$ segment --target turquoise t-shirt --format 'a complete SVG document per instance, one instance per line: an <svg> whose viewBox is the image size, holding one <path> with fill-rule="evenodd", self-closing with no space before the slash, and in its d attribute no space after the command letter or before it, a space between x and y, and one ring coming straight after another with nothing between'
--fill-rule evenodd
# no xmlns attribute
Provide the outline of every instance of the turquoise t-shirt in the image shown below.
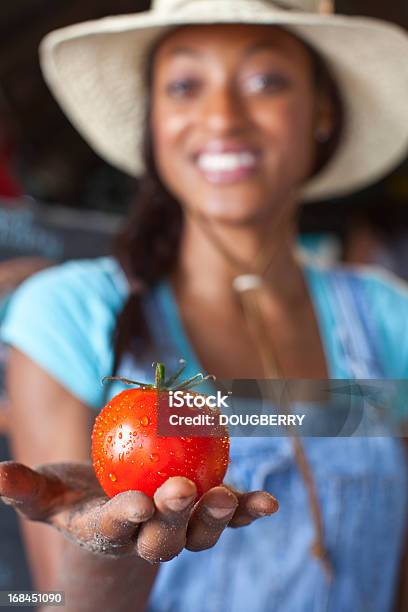
<svg viewBox="0 0 408 612"><path fill-rule="evenodd" d="M92 407L101 408L104 390L100 380L110 372L113 361L111 340L116 318L124 304L128 290L127 282L114 258L105 257L93 260L72 261L43 271L29 278L15 291L0 330L1 340L21 350L76 397Z"/></svg>

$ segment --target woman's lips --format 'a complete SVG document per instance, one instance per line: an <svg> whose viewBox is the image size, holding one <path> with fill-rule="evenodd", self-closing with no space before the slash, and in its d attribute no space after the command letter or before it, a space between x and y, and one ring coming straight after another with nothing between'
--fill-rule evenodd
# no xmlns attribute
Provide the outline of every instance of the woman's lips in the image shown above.
<svg viewBox="0 0 408 612"><path fill-rule="evenodd" d="M228 184L244 180L250 178L256 173L259 162L259 155L252 151L247 150L245 151L204 152L197 156L195 162L201 175L209 182L215 184Z"/></svg>

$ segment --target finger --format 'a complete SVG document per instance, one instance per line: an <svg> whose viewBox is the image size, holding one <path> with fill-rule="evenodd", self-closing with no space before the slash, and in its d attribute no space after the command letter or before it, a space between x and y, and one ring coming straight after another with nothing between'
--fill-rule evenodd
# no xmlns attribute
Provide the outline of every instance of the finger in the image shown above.
<svg viewBox="0 0 408 612"><path fill-rule="evenodd" d="M46 518L58 499L63 495L65 488L61 480L55 476L40 473L22 464L10 461L0 463L0 496L3 502L12 506L19 511L32 520L42 520Z"/></svg>
<svg viewBox="0 0 408 612"><path fill-rule="evenodd" d="M121 544L130 542L136 534L140 524L146 521L152 517L155 511L155 507L152 499L140 491L128 491L117 495L104 505L101 509L98 519L97 527L100 535L113 544Z"/></svg>
<svg viewBox="0 0 408 612"><path fill-rule="evenodd" d="M215 545L224 529L232 518L238 505L238 499L233 493L223 486L219 486L211 489L203 495L195 507L188 526L186 548L193 551L205 550Z"/></svg>
<svg viewBox="0 0 408 612"><path fill-rule="evenodd" d="M153 517L146 523L141 526L137 540L137 553L144 559L152 563L156 563L160 561L167 561L179 554L184 547L186 540L187 525L197 493L196 485L189 479L182 477L174 477L167 480L155 493L154 500L156 511Z"/></svg>
<svg viewBox="0 0 408 612"><path fill-rule="evenodd" d="M240 527L248 525L260 518L274 514L279 508L279 503L272 495L264 491L253 491L255 492L243 493L238 493L238 505L234 515L229 524L230 527Z"/></svg>
<svg viewBox="0 0 408 612"><path fill-rule="evenodd" d="M108 501L102 498L92 499L57 514L53 520L53 525L71 539L80 543L89 550L99 553L115 555L127 552L134 552L134 546L139 525L153 516L155 509L153 501L146 495L139 491L128 491L119 494Z"/></svg>

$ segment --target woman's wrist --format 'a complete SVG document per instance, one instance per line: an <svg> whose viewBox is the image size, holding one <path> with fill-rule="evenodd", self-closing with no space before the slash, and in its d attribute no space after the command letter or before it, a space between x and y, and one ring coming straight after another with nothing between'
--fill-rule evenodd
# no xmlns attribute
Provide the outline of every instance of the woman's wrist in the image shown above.
<svg viewBox="0 0 408 612"><path fill-rule="evenodd" d="M130 609L145 610L159 567L158 565L152 565L135 555L131 555L118 558L94 554L67 541L62 555L54 590L63 591L65 596L64 612L98 612L102 609L106 609L112 612L126 612ZM46 612L51 612L49 606Z"/></svg>

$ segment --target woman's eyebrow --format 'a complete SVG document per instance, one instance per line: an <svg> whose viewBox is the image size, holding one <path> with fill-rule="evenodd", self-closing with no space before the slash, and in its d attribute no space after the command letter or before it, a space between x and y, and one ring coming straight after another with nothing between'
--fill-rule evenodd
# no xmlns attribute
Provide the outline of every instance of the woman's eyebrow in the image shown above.
<svg viewBox="0 0 408 612"><path fill-rule="evenodd" d="M265 41L261 41L254 44L245 49L243 53L245 58L250 56L256 53L264 51L268 51L280 52L279 44L278 46L274 41L267 40ZM186 46L178 46L171 49L168 53L170 57L185 55L192 57L202 57L205 51Z"/></svg>
<svg viewBox="0 0 408 612"><path fill-rule="evenodd" d="M190 47L184 47L180 46L174 48L169 51L169 55L173 57L175 56L182 55L187 55L195 57L202 55L202 53L198 50L194 49Z"/></svg>
<svg viewBox="0 0 408 612"><path fill-rule="evenodd" d="M260 52L267 50L274 51L280 51L279 46L272 41L262 41L250 46L246 49L244 53L245 57L249 57L254 54Z"/></svg>

